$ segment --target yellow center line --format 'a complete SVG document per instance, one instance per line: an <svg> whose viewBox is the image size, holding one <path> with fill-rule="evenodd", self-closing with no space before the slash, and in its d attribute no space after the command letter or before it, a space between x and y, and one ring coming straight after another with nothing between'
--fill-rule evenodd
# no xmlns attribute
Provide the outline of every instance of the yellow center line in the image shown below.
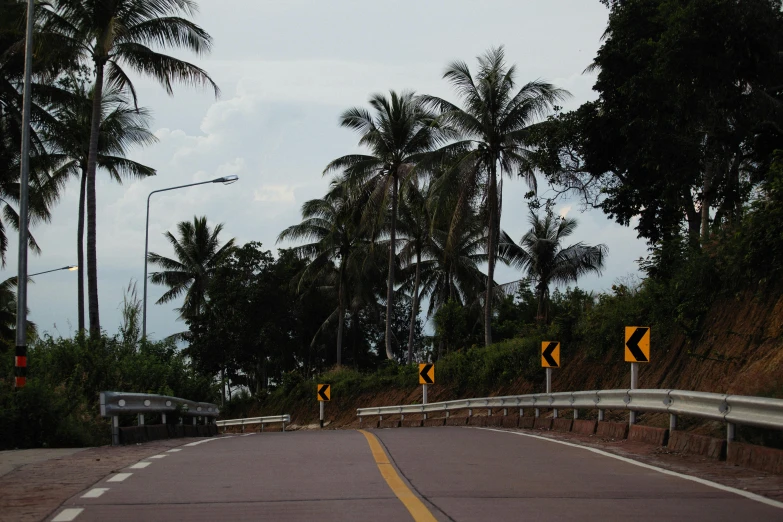
<svg viewBox="0 0 783 522"><path fill-rule="evenodd" d="M364 430L358 430L364 435L368 442L375 461L382 476L392 491L403 504L416 522L437 522L437 520L423 503L403 481L390 462L386 453L376 437L372 434Z"/></svg>

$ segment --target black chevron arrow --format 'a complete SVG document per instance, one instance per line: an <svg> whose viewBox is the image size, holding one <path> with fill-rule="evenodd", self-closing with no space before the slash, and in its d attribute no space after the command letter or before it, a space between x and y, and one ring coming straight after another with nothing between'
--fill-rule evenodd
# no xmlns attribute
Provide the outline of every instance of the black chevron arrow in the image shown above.
<svg viewBox="0 0 783 522"><path fill-rule="evenodd" d="M638 363L639 362L648 362L648 359L640 348L638 344L647 333L650 328L641 327L636 329L626 343L626 346Z"/></svg>
<svg viewBox="0 0 783 522"><path fill-rule="evenodd" d="M429 373L433 365L430 363L426 363L420 373L420 375L423 380L428 384L432 384L435 382L430 378Z"/></svg>
<svg viewBox="0 0 783 522"><path fill-rule="evenodd" d="M550 342L543 352L542 355L547 362L550 367L560 367L552 356L552 354L557 347L559 343L557 342Z"/></svg>
<svg viewBox="0 0 783 522"><path fill-rule="evenodd" d="M328 401L330 399L329 398L326 394L326 393L329 389L329 385L323 385L319 387L318 392L317 392L320 398L324 401Z"/></svg>

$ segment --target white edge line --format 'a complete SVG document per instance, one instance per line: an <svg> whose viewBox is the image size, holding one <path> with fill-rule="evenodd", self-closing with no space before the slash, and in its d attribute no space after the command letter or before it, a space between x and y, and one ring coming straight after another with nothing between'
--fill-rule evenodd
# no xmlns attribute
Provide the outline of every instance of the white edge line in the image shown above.
<svg viewBox="0 0 783 522"><path fill-rule="evenodd" d="M732 493L764 504L783 509L783 503L760 495L721 484L697 477L683 474L624 457L591 447L581 445L526 433L488 428L474 428L483 430L516 435L528 437L582 449L601 455L612 458L641 467L694 482L724 491Z"/></svg>
<svg viewBox="0 0 783 522"><path fill-rule="evenodd" d="M82 508L67 508L60 512L57 516L52 519L52 522L69 522L74 520L84 509Z"/></svg>
<svg viewBox="0 0 783 522"><path fill-rule="evenodd" d="M111 488L93 488L80 497L81 498L97 498L101 496L107 491Z"/></svg>

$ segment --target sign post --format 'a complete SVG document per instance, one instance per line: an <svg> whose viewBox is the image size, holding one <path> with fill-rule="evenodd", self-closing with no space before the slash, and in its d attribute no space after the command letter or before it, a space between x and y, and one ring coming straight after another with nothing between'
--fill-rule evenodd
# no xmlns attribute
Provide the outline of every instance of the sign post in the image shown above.
<svg viewBox="0 0 783 522"><path fill-rule="evenodd" d="M435 372L433 363L419 363L419 381L421 385L422 383L423 397L422 404L427 404L428 396L427 398L428 384L434 384L435 380Z"/></svg>
<svg viewBox="0 0 783 522"><path fill-rule="evenodd" d="M541 348L542 352L541 363L546 373L546 393L548 394L552 393L552 368L560 368L560 343L557 341L544 341ZM558 411L555 407L553 411L553 417L557 419Z"/></svg>
<svg viewBox="0 0 783 522"><path fill-rule="evenodd" d="M625 361L631 363L631 377L630 390L638 389L638 383L639 363L648 363L650 359L650 327L625 327ZM632 425L636 423L636 411L630 411L629 420L629 424Z"/></svg>
<svg viewBox="0 0 783 522"><path fill-rule="evenodd" d="M319 402L319 416L320 428L323 428L324 422L324 418L325 402L330 401L330 384L318 384L317 389L317 399Z"/></svg>

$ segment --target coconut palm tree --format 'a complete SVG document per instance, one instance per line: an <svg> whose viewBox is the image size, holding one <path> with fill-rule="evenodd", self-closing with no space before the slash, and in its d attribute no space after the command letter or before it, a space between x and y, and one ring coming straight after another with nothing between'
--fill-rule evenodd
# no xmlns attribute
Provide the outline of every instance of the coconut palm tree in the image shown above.
<svg viewBox="0 0 783 522"><path fill-rule="evenodd" d="M413 343L416 321L419 311L421 274L422 257L432 238L431 231L432 217L427 203L432 185L428 183L422 187L416 182L412 182L405 187L401 195L399 209L399 226L401 250L399 255L401 264L406 265L403 269L403 282L406 278L412 278L413 285L411 291L411 313L408 338L407 363L411 365L413 356Z"/></svg>
<svg viewBox="0 0 783 522"><path fill-rule="evenodd" d="M170 288L156 303L163 304L179 297L184 293L185 297L181 307L176 310L180 313L180 318L186 320L198 317L205 312L207 303L207 290L210 279L215 270L230 254L235 242L233 238L221 246L219 236L224 227L220 223L210 230L206 217L193 216L193 222L183 221L177 225L179 239L170 232L164 234L174 249L175 258L169 258L150 252L147 260L154 265L160 266L163 270L159 272L153 272L150 276L151 283L164 285Z"/></svg>
<svg viewBox="0 0 783 522"><path fill-rule="evenodd" d="M204 70L192 64L160 52L169 49L185 49L200 55L209 52L212 44L211 37L200 27L187 19L197 11L197 4L192 0L50 0L51 10L45 10L44 30L60 35L73 48L78 50L82 61L95 64L95 92L93 98L86 185L87 203L87 244L88 288L90 332L94 336L100 333L98 298L95 177L98 163L100 126L104 84L131 93L134 105L138 105L136 91L128 73L132 71L149 76L158 81L168 93L172 94L172 83L177 82L212 86L217 97L219 89Z"/></svg>
<svg viewBox="0 0 783 522"><path fill-rule="evenodd" d="M587 246L581 242L566 247L562 247L563 240L574 232L577 226L577 220L557 217L550 210L542 220L536 213L531 211L529 221L531 228L521 239L520 244L515 243L506 232L502 232L500 240L499 253L506 262L524 272L534 285L538 303L538 321L546 324L548 317L549 286L553 283L558 284L576 283L580 277L591 272L601 274L608 252L606 245Z"/></svg>
<svg viewBox="0 0 783 522"><path fill-rule="evenodd" d="M332 187L325 197L305 202L302 207L302 222L287 228L280 233L277 242L305 240L309 243L291 248L301 259L308 259L309 263L296 280L299 293L309 285L315 282L337 289L338 307L325 324L337 319L338 323L337 334L336 362L338 366L342 364L342 349L346 310L350 305L348 295L350 280L363 269L362 260L368 249L370 243L362 231L362 209L367 200L367 193L357 190L351 190L343 178L332 182Z"/></svg>
<svg viewBox="0 0 783 522"><path fill-rule="evenodd" d="M416 164L426 158L429 152L446 138L446 134L436 123L434 113L423 106L413 92L407 91L400 93L390 91L388 98L381 94L372 95L368 101L375 113L362 108L351 108L341 115L341 126L356 130L361 136L359 144L368 148L370 153L366 155L358 154L344 156L333 161L326 167L324 174L337 170L344 172L347 182L354 187L367 187L371 194L364 216L366 225L373 230L375 236L385 225L386 209L390 207L388 267L386 305L385 344L387 359L393 359L391 332L395 280L394 276L398 195L399 188L412 174Z"/></svg>
<svg viewBox="0 0 783 522"><path fill-rule="evenodd" d="M93 89L73 77L69 83L73 96L69 103L56 105L51 111L59 123L46 131L50 144L50 157L57 167L53 174L56 179L77 176L80 180L80 191L77 233L77 248L78 266L84 267L84 230L87 171L91 125ZM149 130L150 113L146 108L133 108L116 88L110 87L103 92L100 131L98 142L98 166L106 171L111 179L121 184L124 178L139 179L155 175L155 169L130 160L125 157L131 147L156 143L157 139ZM85 327L84 298L84 270L78 270L78 327L81 332Z"/></svg>
<svg viewBox="0 0 783 522"><path fill-rule="evenodd" d="M503 174L510 176L517 174L523 177L534 191L536 187L534 172L523 168L528 151L525 144L529 126L548 113L557 102L565 98L569 93L548 83L537 81L528 83L516 90L515 67L506 65L503 47L491 49L478 59L478 71L474 76L465 62L457 61L448 66L443 76L453 85L462 101L462 107L435 96L423 96L422 101L441 112L440 121L460 134L460 139L440 149L437 153L449 156L453 161L449 174L441 178L441 182L464 188L457 203L455 216L458 221L464 208L478 201L482 201L488 231L486 248L488 265L484 303L485 345L492 344L491 323L494 273L502 207L502 188ZM455 231L455 222L450 229Z"/></svg>

